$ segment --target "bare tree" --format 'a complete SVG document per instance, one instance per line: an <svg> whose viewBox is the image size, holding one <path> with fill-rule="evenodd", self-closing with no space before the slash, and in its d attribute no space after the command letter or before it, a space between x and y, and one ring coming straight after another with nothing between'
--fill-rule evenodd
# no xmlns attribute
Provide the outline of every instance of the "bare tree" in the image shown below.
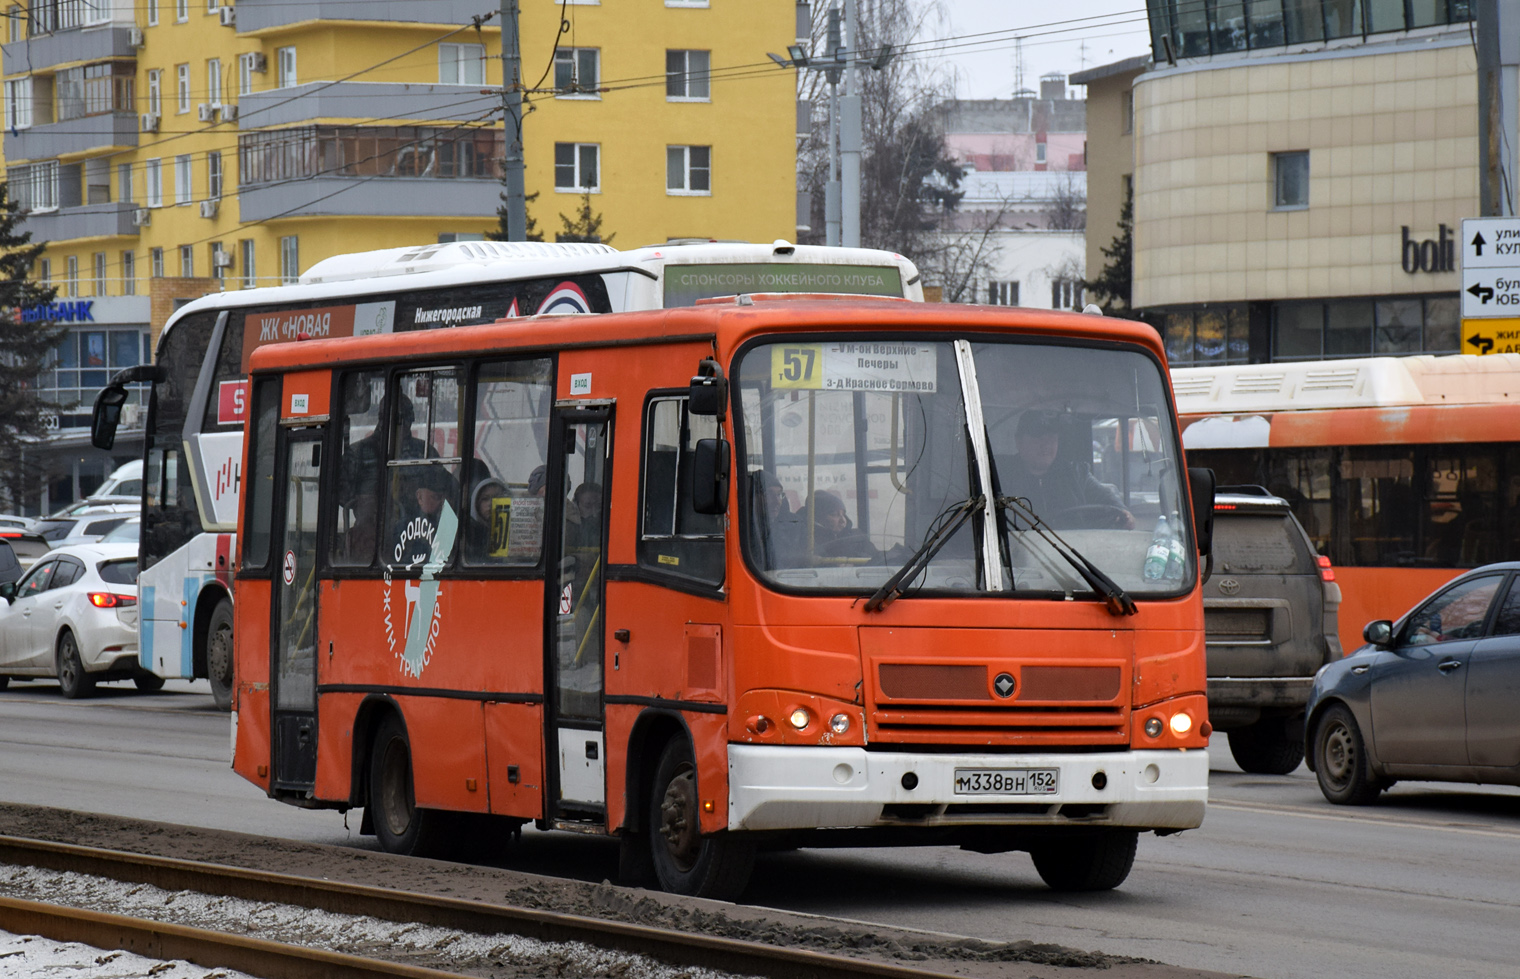
<svg viewBox="0 0 1520 979"><path fill-rule="evenodd" d="M1085 231L1086 226L1086 207L1085 190L1078 188L1075 179L1069 171L1058 184L1049 206L1049 227L1053 230Z"/></svg>

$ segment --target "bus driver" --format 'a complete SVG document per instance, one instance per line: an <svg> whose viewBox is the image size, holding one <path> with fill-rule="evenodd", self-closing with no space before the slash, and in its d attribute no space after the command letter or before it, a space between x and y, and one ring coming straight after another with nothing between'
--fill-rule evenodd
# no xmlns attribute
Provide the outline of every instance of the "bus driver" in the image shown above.
<svg viewBox="0 0 1520 979"><path fill-rule="evenodd" d="M1069 458L1061 458L1062 414L1053 410L1028 409L1019 417L1015 437L1016 455L997 458L997 467L1003 493L1027 499L1032 510L1043 519L1052 520L1056 515L1081 507L1112 508L1096 522L1122 529L1134 529L1134 515L1126 508L1114 487L1099 480L1086 468Z"/></svg>

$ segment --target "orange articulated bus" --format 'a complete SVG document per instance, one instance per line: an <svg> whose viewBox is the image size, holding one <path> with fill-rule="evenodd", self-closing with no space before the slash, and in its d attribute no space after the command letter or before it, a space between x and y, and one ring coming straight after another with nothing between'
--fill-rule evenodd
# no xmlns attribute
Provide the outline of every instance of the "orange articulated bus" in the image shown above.
<svg viewBox="0 0 1520 979"><path fill-rule="evenodd" d="M1112 889L1128 876L1139 832L1173 833L1202 823L1208 770L1203 625L1197 554L1208 546L1212 476L1185 470L1161 345L1151 329L1098 316L870 300L739 296L690 308L578 318L532 317L446 330L269 345L252 354L236 596L234 769L273 797L304 808L365 808L364 825L389 852L435 852L471 813L506 833L521 825L620 837L629 877L687 894L734 896L744 888L757 846L958 845L981 852L1029 851L1041 876L1056 889Z"/></svg>
<svg viewBox="0 0 1520 979"><path fill-rule="evenodd" d="M1348 653L1363 645L1362 627L1376 619L1395 619L1464 569L1520 556L1520 354L1389 357L1260 365L1180 368L1171 372L1189 461L1215 470L1221 483L1261 484L1290 502L1320 554L1331 562L1343 596L1338 615L1342 649Z"/></svg>

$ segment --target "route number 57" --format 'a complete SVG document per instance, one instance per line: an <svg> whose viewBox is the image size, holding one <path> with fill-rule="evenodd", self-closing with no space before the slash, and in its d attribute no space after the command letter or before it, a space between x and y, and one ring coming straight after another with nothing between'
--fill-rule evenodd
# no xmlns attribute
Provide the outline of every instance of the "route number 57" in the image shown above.
<svg viewBox="0 0 1520 979"><path fill-rule="evenodd" d="M772 348L772 387L780 389L822 389L822 349L820 344L804 344L800 345L779 345Z"/></svg>

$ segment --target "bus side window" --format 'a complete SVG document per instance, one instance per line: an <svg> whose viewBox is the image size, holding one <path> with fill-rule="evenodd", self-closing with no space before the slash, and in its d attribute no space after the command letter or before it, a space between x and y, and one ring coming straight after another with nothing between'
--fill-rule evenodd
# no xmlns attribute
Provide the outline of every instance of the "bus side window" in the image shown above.
<svg viewBox="0 0 1520 979"><path fill-rule="evenodd" d="M639 564L649 570L718 586L724 580L724 516L696 514L691 505L692 454L699 438L717 438L720 434L715 417L690 415L685 397L662 397L649 401L644 429L641 537L638 546Z"/></svg>
<svg viewBox="0 0 1520 979"><path fill-rule="evenodd" d="M377 478L385 452L381 422L385 413L385 376L383 371L364 371L345 374L340 383L341 398L338 425L338 463L330 562L334 567L368 568L374 564L379 533L381 483Z"/></svg>
<svg viewBox="0 0 1520 979"><path fill-rule="evenodd" d="M460 509L460 429L462 388L457 367L406 372L398 375L392 405L387 463L389 494L382 563L405 574L421 574L424 564L449 564L462 524Z"/></svg>
<svg viewBox="0 0 1520 979"><path fill-rule="evenodd" d="M473 417L473 456L468 469L463 555L467 565L502 567L536 567L541 559L544 518L547 448L550 414L553 401L552 361L544 359L483 363L477 374Z"/></svg>
<svg viewBox="0 0 1520 979"><path fill-rule="evenodd" d="M245 531L241 549L243 570L261 569L267 565L271 546L271 521L276 459L275 444L282 386L281 377L260 378L255 386L253 401L253 423L250 427L250 440L248 451L250 473L245 481L244 499L247 507L244 525Z"/></svg>

